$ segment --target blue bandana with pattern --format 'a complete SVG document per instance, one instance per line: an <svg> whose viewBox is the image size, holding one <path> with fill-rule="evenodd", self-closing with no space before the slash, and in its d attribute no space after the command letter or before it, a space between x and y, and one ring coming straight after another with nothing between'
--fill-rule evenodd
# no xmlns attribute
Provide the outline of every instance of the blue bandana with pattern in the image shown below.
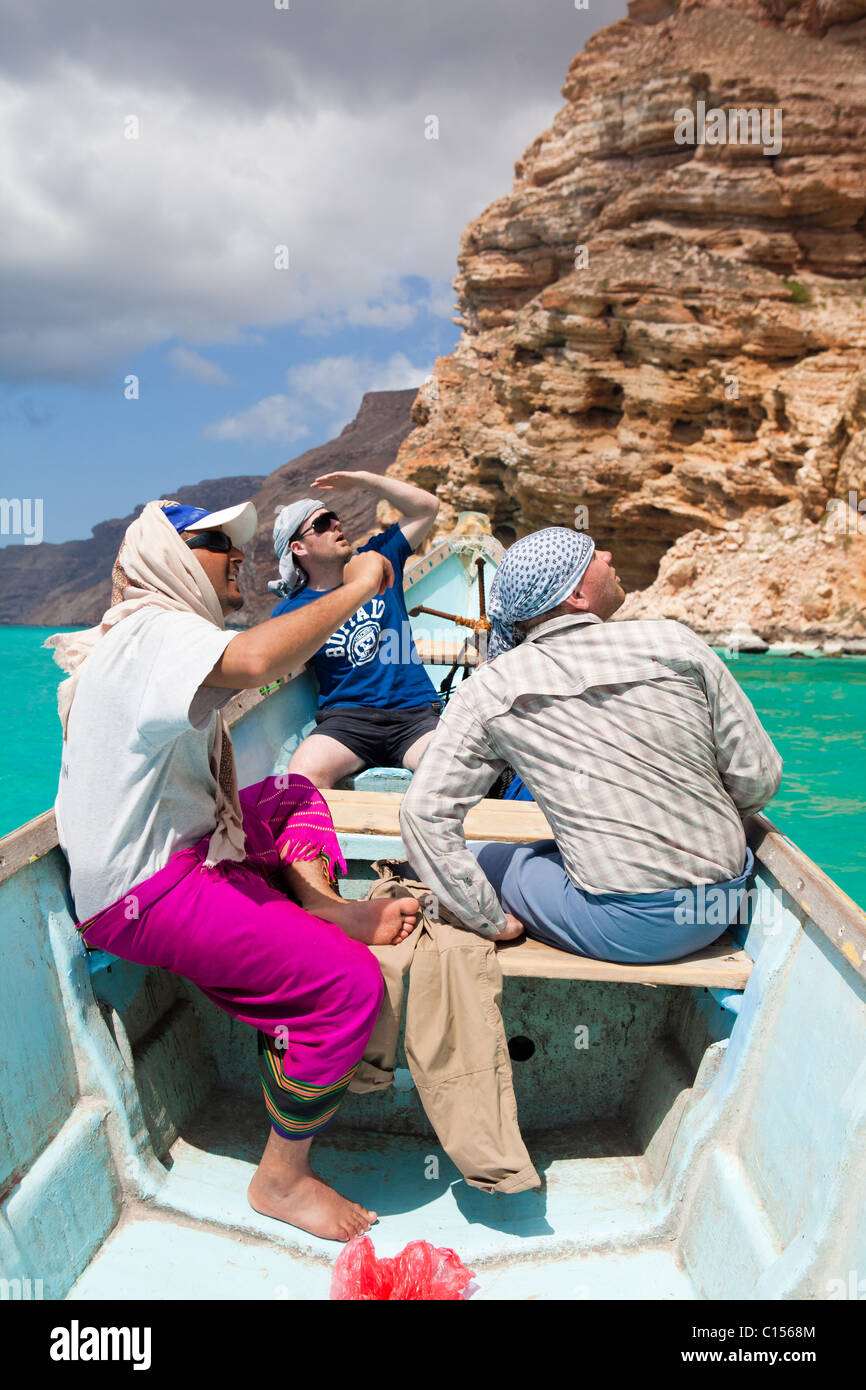
<svg viewBox="0 0 866 1390"><path fill-rule="evenodd" d="M550 527L523 537L510 547L496 573L490 590L488 613L491 623L488 660L515 646L524 638L515 625L555 608L576 589L591 560L595 547L590 535L564 527Z"/></svg>

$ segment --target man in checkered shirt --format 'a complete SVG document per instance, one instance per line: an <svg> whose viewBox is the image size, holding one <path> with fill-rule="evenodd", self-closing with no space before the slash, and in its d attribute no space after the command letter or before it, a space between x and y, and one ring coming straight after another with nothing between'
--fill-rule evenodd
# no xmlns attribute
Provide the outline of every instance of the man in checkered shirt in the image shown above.
<svg viewBox="0 0 866 1390"><path fill-rule="evenodd" d="M679 959L715 941L733 920L753 863L742 822L773 799L781 780L781 760L740 686L714 652L684 625L668 620L608 622L625 599L609 552L597 551L588 535L557 526L529 535L511 546L490 589L491 657L452 698L402 804L401 829L413 870L466 927L490 937L509 939L523 933L580 955L635 964ZM526 845L491 843L466 847L464 817L509 766L517 771L545 815L555 838Z"/></svg>

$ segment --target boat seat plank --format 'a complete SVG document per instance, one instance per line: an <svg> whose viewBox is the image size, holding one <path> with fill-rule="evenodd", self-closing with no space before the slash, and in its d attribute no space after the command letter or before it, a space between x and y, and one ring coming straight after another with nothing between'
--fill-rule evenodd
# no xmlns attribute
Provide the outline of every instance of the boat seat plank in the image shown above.
<svg viewBox="0 0 866 1390"><path fill-rule="evenodd" d="M606 981L652 985L674 985L743 990L754 963L727 932L707 948L679 961L652 965L625 965L578 956L527 938L496 946L504 975L513 977ZM323 791L338 833L399 837L399 809L403 793L327 789ZM539 807L533 803L484 799L468 813L465 823L466 838L516 843L552 838L550 827Z"/></svg>
<svg viewBox="0 0 866 1390"><path fill-rule="evenodd" d="M484 799L467 814L464 828L467 838L474 840L493 840L516 843L553 838L551 829L542 812L534 803ZM347 834L367 833L383 836L400 836L399 811L403 793L326 789L322 793L328 804L337 832Z"/></svg>
<svg viewBox="0 0 866 1390"><path fill-rule="evenodd" d="M466 642L443 639L443 640L417 638L414 643L422 664L451 666L459 661L461 667L465 665L473 668L478 665L478 653L476 647L471 643L467 646Z"/></svg>
<svg viewBox="0 0 866 1390"><path fill-rule="evenodd" d="M744 989L753 965L752 959L736 943L729 933L725 933L711 945L681 960L658 964L621 964L577 956L537 941L526 939L503 943L496 948L504 976L532 978L605 981L651 985L692 986L740 991Z"/></svg>

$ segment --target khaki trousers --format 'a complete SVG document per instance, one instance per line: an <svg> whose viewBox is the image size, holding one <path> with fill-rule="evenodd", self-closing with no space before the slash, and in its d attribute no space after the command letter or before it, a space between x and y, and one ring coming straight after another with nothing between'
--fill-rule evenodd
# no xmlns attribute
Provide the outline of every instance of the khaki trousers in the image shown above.
<svg viewBox="0 0 866 1390"><path fill-rule="evenodd" d="M377 861L373 866L380 877L367 896L415 896L422 905L419 923L408 939L396 946L371 947L381 966L386 989L380 1013L363 1058L349 1087L352 1092L367 1093L386 1089L391 1083L403 1009L405 976L409 972L405 1040L406 1058L423 1106L441 1144L468 1184L490 1192L515 1193L542 1185L519 1131L510 1057L501 1015L502 975L493 942L431 916L432 895L424 885L395 875L395 861Z"/></svg>

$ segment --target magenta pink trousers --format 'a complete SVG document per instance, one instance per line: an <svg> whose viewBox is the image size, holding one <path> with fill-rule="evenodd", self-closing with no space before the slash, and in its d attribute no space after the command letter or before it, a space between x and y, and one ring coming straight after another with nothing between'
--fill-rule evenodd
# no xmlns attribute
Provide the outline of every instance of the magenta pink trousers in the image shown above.
<svg viewBox="0 0 866 1390"><path fill-rule="evenodd" d="M326 1126L335 1113L362 1056L377 1017L384 991L379 963L367 946L346 936L340 928L306 912L288 898L280 867L295 860L323 858L330 874L346 868L326 802L307 778L284 774L240 791L247 855L242 863L224 861L211 870L203 867L210 837L172 856L166 866L80 927L86 945L143 965L163 968L191 980L216 1006L259 1031L259 1066L268 1116L275 1131L286 1138L308 1139Z"/></svg>

